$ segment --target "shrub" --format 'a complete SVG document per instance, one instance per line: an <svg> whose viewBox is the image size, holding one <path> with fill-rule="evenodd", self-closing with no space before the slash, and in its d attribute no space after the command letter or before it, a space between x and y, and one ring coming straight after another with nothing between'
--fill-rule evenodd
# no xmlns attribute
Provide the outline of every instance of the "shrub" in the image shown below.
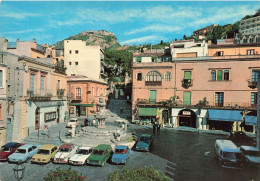
<svg viewBox="0 0 260 181"><path fill-rule="evenodd" d="M123 170L121 174L117 171L114 172L109 175L108 178L109 181L127 181L131 180L140 181L154 181L152 180L161 181L168 181L169 179L168 177L163 174L158 170L157 170L152 167L151 168L149 167L141 168L141 166L137 167L139 168L135 168L131 170L125 169Z"/></svg>
<svg viewBox="0 0 260 181"><path fill-rule="evenodd" d="M86 180L86 176L81 175L81 173L79 176L78 171L72 170L70 169L72 168L66 169L60 169L59 167L57 168L55 169L57 170L53 170L48 173L44 178L44 181L82 181Z"/></svg>

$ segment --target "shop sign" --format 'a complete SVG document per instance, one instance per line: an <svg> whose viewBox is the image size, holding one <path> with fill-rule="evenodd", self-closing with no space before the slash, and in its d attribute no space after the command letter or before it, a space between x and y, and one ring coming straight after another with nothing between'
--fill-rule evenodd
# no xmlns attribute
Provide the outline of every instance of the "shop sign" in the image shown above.
<svg viewBox="0 0 260 181"><path fill-rule="evenodd" d="M191 115L191 112L189 111L183 111L183 115Z"/></svg>

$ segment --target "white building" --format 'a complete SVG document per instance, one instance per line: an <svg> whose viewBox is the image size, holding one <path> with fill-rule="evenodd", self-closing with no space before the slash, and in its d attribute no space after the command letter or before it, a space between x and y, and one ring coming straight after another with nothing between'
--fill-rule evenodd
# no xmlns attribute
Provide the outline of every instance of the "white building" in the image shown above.
<svg viewBox="0 0 260 181"><path fill-rule="evenodd" d="M256 16L258 17L254 17L247 19L243 20L242 19L240 23L240 27L239 31L241 35L240 40L241 38L241 43L253 43L260 42L260 16Z"/></svg>
<svg viewBox="0 0 260 181"><path fill-rule="evenodd" d="M106 82L107 75L105 71L106 64L104 60L104 51L99 47L101 46L88 46L86 45L86 41L78 40L64 40L64 61L66 68L67 66L67 70L66 74L70 76L74 74L77 75L83 75L94 80L105 82Z"/></svg>

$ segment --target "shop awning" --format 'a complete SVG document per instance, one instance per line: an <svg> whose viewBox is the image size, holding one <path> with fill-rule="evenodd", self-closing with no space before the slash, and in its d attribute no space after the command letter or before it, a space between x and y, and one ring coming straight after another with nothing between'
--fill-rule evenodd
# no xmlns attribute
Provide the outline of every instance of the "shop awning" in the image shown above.
<svg viewBox="0 0 260 181"><path fill-rule="evenodd" d="M214 109L210 109L208 110L209 116L209 120L222 121L240 122L242 122L242 118L241 111L235 110L220 110Z"/></svg>
<svg viewBox="0 0 260 181"><path fill-rule="evenodd" d="M157 114L157 108L139 108L138 111L138 116L156 116Z"/></svg>
<svg viewBox="0 0 260 181"><path fill-rule="evenodd" d="M245 125L249 125L256 126L257 124L257 116L250 116L246 115L245 118Z"/></svg>
<svg viewBox="0 0 260 181"><path fill-rule="evenodd" d="M49 101L45 102L34 102L36 106L40 108L49 107L64 106L64 103L61 101Z"/></svg>
<svg viewBox="0 0 260 181"><path fill-rule="evenodd" d="M68 104L71 106L80 106L89 107L93 107L95 105L93 104L85 104L73 103Z"/></svg>

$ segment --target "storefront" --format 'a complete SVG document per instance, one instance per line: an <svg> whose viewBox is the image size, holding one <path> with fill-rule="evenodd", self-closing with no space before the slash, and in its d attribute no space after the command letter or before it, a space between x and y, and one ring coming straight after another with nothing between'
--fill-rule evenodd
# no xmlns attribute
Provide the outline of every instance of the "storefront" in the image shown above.
<svg viewBox="0 0 260 181"><path fill-rule="evenodd" d="M139 107L138 110L138 116L140 121L144 123L154 123L156 120L157 112L157 108L147 108Z"/></svg>
<svg viewBox="0 0 260 181"><path fill-rule="evenodd" d="M246 115L245 118L245 124L244 128L246 132L248 132L255 133L257 124L257 116L252 116Z"/></svg>
<svg viewBox="0 0 260 181"><path fill-rule="evenodd" d="M94 104L86 104L74 103L70 103L69 106L69 116L72 117L88 116L89 112L90 111L94 109Z"/></svg>

